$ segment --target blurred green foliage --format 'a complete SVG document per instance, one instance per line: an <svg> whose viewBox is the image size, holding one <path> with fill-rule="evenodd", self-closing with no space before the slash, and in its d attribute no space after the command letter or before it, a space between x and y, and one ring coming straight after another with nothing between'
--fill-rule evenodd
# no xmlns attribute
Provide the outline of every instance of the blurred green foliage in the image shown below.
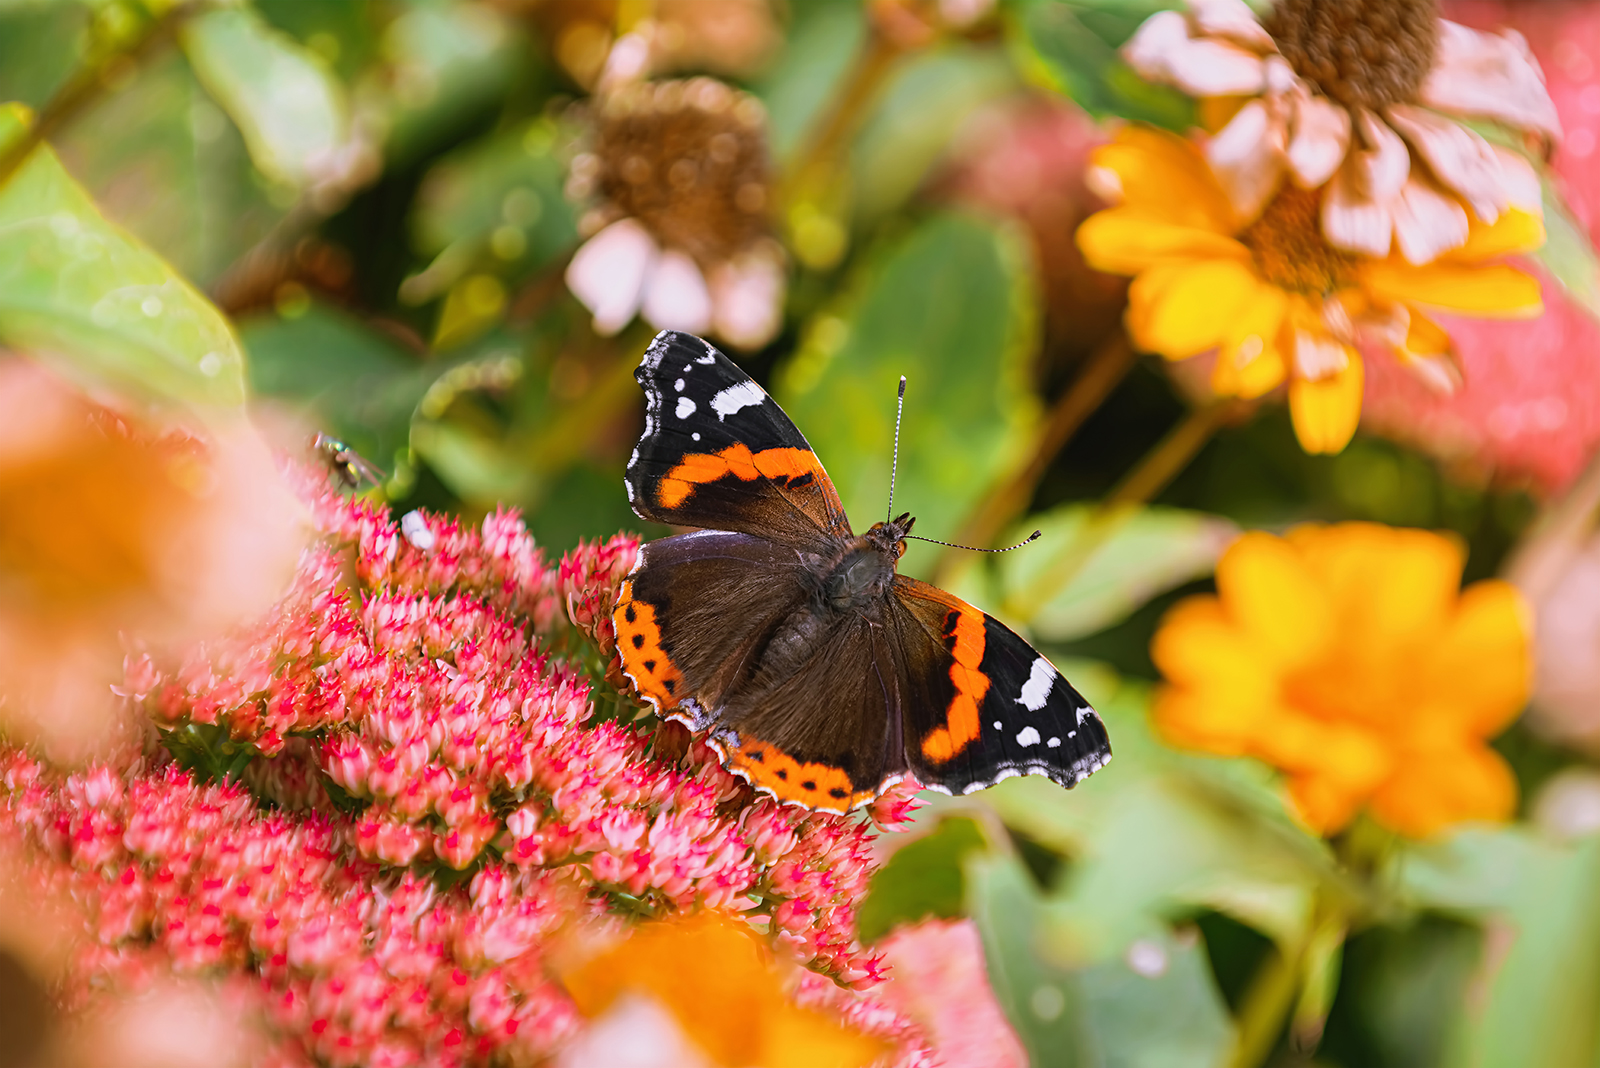
<svg viewBox="0 0 1600 1068"><path fill-rule="evenodd" d="M1039 778L1011 779L975 798L937 799L878 875L859 919L869 941L925 916L972 916L982 934L994 987L1036 1066L1166 1066L1275 1061L1333 1065L1595 1064L1600 983L1600 839L1560 842L1525 824L1416 848L1372 840L1369 826L1328 844L1297 825L1266 767L1173 752L1149 732L1150 636L1168 605L1207 586L1217 555L1238 528L1353 518L1455 531L1469 548L1468 578L1492 575L1534 512L1529 497L1461 477L1415 451L1365 436L1336 458L1304 455L1278 405L1219 429L1146 504L1109 511L1100 503L1190 412L1161 367L1139 363L1056 453L1040 436L1061 397L1038 386L1076 376L1041 345L1043 322L1087 296L1052 289L1024 222L946 193L970 131L1007 103L1065 95L1094 116L1136 118L1183 130L1196 117L1187 99L1136 81L1115 51L1160 0L1014 0L971 30L887 53L869 11L851 0L774 6L784 42L744 83L765 104L778 193L773 229L794 241L783 329L745 365L778 396L825 461L859 528L887 507L897 377L909 377L896 498L929 537L951 537L1038 457L1004 543L1041 528L1041 542L1012 554L957 563L953 588L1038 640L1104 714L1117 758L1070 795ZM550 26L518 5L446 0L267 0L235 4L0 2L0 101L0 154L48 124L44 143L0 173L0 342L51 360L92 386L192 412L279 407L348 442L388 472L380 493L398 513L423 505L475 517L503 502L520 507L550 553L626 528L658 536L628 511L620 474L643 418L632 371L652 332L642 322L601 338L562 280L586 207L567 196L568 167L585 142L584 81L561 62ZM1566 286L1593 305L1594 253L1555 199L1546 261ZM1574 758L1514 727L1500 743L1529 788ZM1328 901L1359 919L1348 943L1324 922ZM916 546L905 567L929 576L939 550ZM222 773L233 759L223 739L209 739Z"/></svg>

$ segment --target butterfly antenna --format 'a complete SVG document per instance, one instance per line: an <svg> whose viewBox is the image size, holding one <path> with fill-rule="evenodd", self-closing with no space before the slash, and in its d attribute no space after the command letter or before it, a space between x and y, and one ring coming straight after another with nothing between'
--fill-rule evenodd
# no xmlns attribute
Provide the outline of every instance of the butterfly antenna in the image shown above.
<svg viewBox="0 0 1600 1068"><path fill-rule="evenodd" d="M918 540L943 546L972 551L995 553L1008 552L1025 546L1040 538L1043 533L1039 530L1035 530L1031 535L1016 544L1003 548L983 548L953 543L912 535L905 535L906 540Z"/></svg>
<svg viewBox="0 0 1600 1068"><path fill-rule="evenodd" d="M893 514L893 499L894 487L897 473L898 449L904 400L907 382L906 376L902 375L899 382L895 433L888 507L886 515L886 522L892 521Z"/></svg>

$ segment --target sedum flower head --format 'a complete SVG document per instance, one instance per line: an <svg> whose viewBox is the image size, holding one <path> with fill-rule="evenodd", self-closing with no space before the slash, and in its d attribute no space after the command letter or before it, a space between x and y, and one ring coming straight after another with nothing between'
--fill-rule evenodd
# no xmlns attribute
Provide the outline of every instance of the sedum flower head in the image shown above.
<svg viewBox="0 0 1600 1068"><path fill-rule="evenodd" d="M493 513L476 526L416 511L397 524L378 508L306 482L320 541L303 554L293 587L256 623L180 652L152 649L129 657L123 689L159 731L163 742L70 777L17 751L0 752L0 837L23 843L36 859L40 891L85 903L92 934L72 973L76 987L139 986L166 972L236 975L259 989L257 1009L282 1047L281 1062L350 1065L529 1063L551 1056L587 1026L552 963L641 922L713 909L737 917L826 994L827 1010L914 1064L923 1050L912 1024L865 993L884 978L882 960L857 942L853 915L873 869L871 824L761 801L683 729L615 723L597 715L588 676L561 654L582 640L566 621L602 619L637 545L629 537L579 548L552 567L512 512ZM236 780L207 786L180 768L221 764ZM897 795L875 810L885 821L903 818L906 798Z"/></svg>
<svg viewBox="0 0 1600 1068"><path fill-rule="evenodd" d="M1223 754L1255 756L1285 771L1292 800L1307 823L1323 834L1339 831L1364 807L1381 823L1407 836L1424 837L1460 821L1506 819L1515 807L1515 781L1507 765L1485 742L1520 712L1529 695L1531 669L1529 614L1515 588L1495 579L1458 589L1464 554L1454 540L1428 532L1353 523L1295 528L1282 538L1256 531L1240 537L1218 563L1216 596L1192 597L1172 609L1153 640L1152 656L1168 681L1154 708L1158 728L1176 746Z"/></svg>
<svg viewBox="0 0 1600 1068"><path fill-rule="evenodd" d="M1296 434L1307 452L1336 453L1348 443L1360 418L1364 374L1357 345L1362 336L1382 342L1404 364L1441 389L1452 389L1459 378L1449 337L1424 308L1488 317L1536 316L1542 307L1538 282L1497 259L1541 244L1544 233L1540 219L1518 209L1505 210L1491 226L1474 221L1466 244L1428 262L1414 262L1400 249L1380 259L1356 255L1330 244L1317 222L1321 193L1287 186L1273 196L1251 222L1237 211L1197 147L1173 134L1130 126L1091 156L1097 180L1120 204L1090 217L1078 230L1078 243L1092 267L1133 277L1126 323L1137 346L1178 360L1217 350L1212 386L1218 395L1258 397L1286 381Z"/></svg>
<svg viewBox="0 0 1600 1068"><path fill-rule="evenodd" d="M1254 218L1287 181L1303 190L1328 186L1318 211L1327 242L1344 251L1382 257L1395 245L1415 264L1468 243L1471 220L1492 225L1509 209L1540 213L1539 181L1531 166L1515 152L1492 144L1460 119L1491 120L1549 143L1560 137L1560 124L1538 65L1518 33L1485 34L1439 18L1437 0L1281 0L1263 22L1243 0L1191 0L1187 12L1163 11L1149 18L1123 50L1131 66L1149 80L1175 85L1200 100L1215 131L1204 151L1232 205L1245 221Z"/></svg>

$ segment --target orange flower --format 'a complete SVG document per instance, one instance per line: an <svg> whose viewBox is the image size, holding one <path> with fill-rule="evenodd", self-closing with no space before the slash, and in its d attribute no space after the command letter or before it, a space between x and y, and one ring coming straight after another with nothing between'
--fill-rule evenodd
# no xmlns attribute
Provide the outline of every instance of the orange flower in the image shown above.
<svg viewBox="0 0 1600 1068"><path fill-rule="evenodd" d="M45 746L53 756L70 761L104 745L114 705L111 686L122 678L123 633L160 643L216 633L268 606L289 581L304 538L301 507L292 497L266 444L246 426L216 426L203 438L181 431L128 423L29 361L0 357L0 729Z"/></svg>
<svg viewBox="0 0 1600 1068"><path fill-rule="evenodd" d="M651 1064L761 1065L765 1068L853 1068L871 1063L885 1051L883 1043L844 1026L826 1014L796 1006L786 995L783 981L770 956L742 920L707 911L694 916L642 925L625 941L566 975L565 982L578 1009L595 1020L587 1041L591 1044L574 1063L608 1063L639 1052L652 1052Z"/></svg>
<svg viewBox="0 0 1600 1068"><path fill-rule="evenodd" d="M1364 804L1380 823L1411 837L1424 837L1461 820L1503 820L1512 813L1517 789L1510 769L1485 743L1523 709L1531 685L1530 615L1514 586L1492 579L1458 590L1464 553L1456 541L1428 532L1352 523L1300 526L1282 538L1261 532L1246 533L1224 554L1216 573L1218 595L1189 598L1172 609L1153 640L1152 656L1168 681L1153 709L1158 728L1174 745L1222 754L1255 756L1286 771L1293 802L1307 823L1323 834L1342 829Z"/></svg>

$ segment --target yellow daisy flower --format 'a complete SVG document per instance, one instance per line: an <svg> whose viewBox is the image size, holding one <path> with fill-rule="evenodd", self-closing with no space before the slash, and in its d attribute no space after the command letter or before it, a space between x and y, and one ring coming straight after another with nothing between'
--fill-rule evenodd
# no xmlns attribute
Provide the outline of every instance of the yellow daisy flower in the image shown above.
<svg viewBox="0 0 1600 1068"><path fill-rule="evenodd" d="M1153 707L1157 728L1174 745L1222 754L1254 756L1285 771L1291 798L1304 820L1320 833L1336 833L1364 806L1382 825L1419 839L1460 821L1508 819L1514 809L1516 786L1510 767L1485 743L1517 716L1528 699L1532 678L1530 613L1514 586L1492 579L1459 589L1464 553L1457 542L1432 532L1350 523L1300 526L1281 538L1262 532L1246 533L1225 552L1216 572L1217 594L1186 599L1171 610L1152 641L1152 657L1168 681Z"/></svg>
<svg viewBox="0 0 1600 1068"><path fill-rule="evenodd" d="M1093 178L1117 206L1092 215L1076 234L1088 263L1105 272L1135 276L1129 293L1128 330L1137 347L1179 360L1216 350L1212 389L1221 396L1258 397L1286 381L1297 438L1309 453L1337 453L1347 444L1359 420L1363 383L1359 340L1380 340L1407 366L1437 388L1451 390L1460 380L1449 336L1423 308L1481 317L1533 317L1543 311L1538 281L1498 260L1542 245L1545 233L1541 219L1513 207L1490 224L1474 221L1465 244L1422 265L1410 263L1399 249L1378 260L1331 247L1318 223L1321 192L1285 185L1248 225L1243 222L1201 154L1189 141L1161 131L1129 126L1092 156Z"/></svg>

